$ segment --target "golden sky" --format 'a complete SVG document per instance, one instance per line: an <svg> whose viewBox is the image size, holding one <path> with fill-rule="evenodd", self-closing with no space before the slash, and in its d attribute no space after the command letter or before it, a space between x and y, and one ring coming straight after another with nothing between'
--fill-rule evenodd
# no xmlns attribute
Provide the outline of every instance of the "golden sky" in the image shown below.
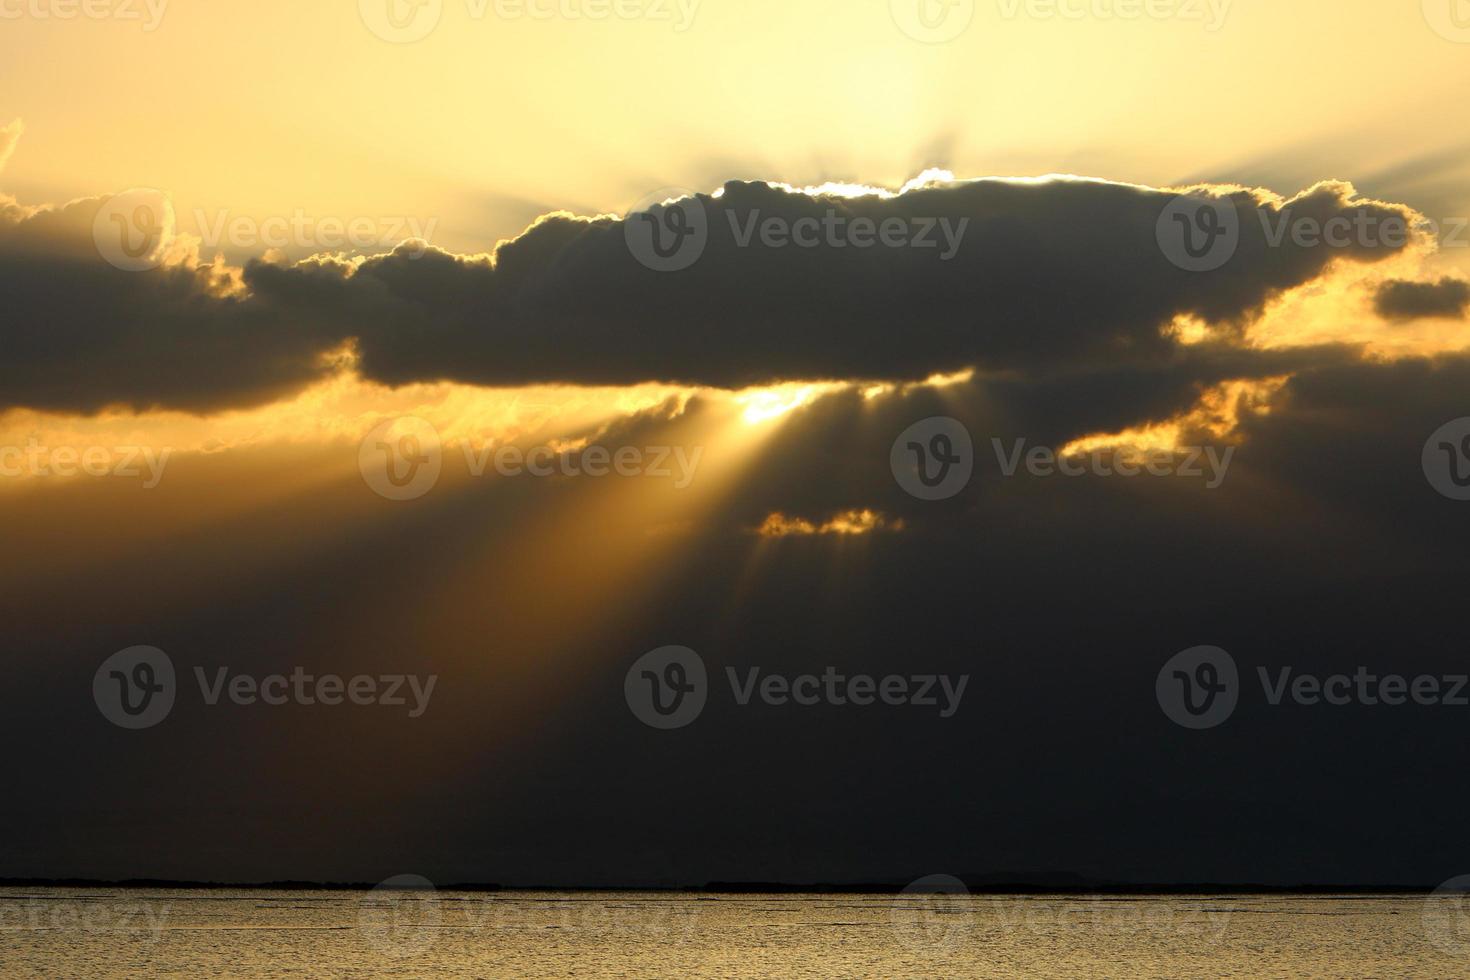
<svg viewBox="0 0 1470 980"><path fill-rule="evenodd" d="M21 18L3 21L0 115L26 121L26 145L7 170L5 188L31 204L150 186L171 191L187 231L195 208L238 215L411 216L437 220L436 244L476 252L518 232L541 211L618 212L657 187L712 189L727 178L778 179L801 185L836 179L896 185L927 166L943 166L962 176L1073 173L1160 185L1201 178L1246 179L1288 194L1327 176L1364 182L1436 154L1465 148L1464 123L1451 108L1470 83L1468 49L1434 34L1416 2L1369 0L1232 0L1216 17L1205 3L1168 18L1034 16L996 0L976 3L970 27L949 43L921 44L899 30L886 0L684 0L693 15L685 30L675 0L630 0L651 13L643 18L497 16L495 4L444 0L437 29L415 44L386 43L368 29L355 0L171 1L152 31L140 1L141 21Z"/></svg>

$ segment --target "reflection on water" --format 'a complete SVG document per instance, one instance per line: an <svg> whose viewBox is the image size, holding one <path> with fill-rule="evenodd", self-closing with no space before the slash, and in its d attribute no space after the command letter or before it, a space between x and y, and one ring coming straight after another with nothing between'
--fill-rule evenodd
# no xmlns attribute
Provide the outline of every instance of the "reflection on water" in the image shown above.
<svg viewBox="0 0 1470 980"><path fill-rule="evenodd" d="M139 890L0 888L0 973L7 977L111 977L612 976L645 977L1058 976L1470 976L1470 919L1462 896L1023 896L472 892L381 890L372 892Z"/></svg>

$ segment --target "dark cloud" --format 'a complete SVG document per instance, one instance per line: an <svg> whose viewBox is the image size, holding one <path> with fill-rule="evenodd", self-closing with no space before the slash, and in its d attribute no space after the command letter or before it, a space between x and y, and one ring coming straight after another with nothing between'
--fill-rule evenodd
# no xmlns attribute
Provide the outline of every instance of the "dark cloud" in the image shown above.
<svg viewBox="0 0 1470 980"><path fill-rule="evenodd" d="M1380 315L1390 320L1406 320L1431 317L1461 319L1470 303L1470 283L1451 277L1445 277L1436 282L1421 282L1401 280L1388 280L1378 289L1374 298L1375 308Z"/></svg>
<svg viewBox="0 0 1470 980"><path fill-rule="evenodd" d="M1173 193L1099 181L1070 179L1038 181L985 180L922 187L897 196L831 197L736 181L696 199L709 229L699 259L681 271L661 272L644 265L629 247L623 219L550 215L498 249L494 259L406 247L356 263L328 256L289 266L252 262L238 289L227 289L215 270L183 260L150 272L128 273L102 262L90 237L98 200L0 223L0 275L11 313L0 336L0 380L5 404L88 411L112 403L200 410L267 400L324 374L324 354L353 339L366 377L393 384L442 379L481 384L670 382L733 388L792 379L914 379L964 368L1050 373L1106 365L1159 371L1181 355L1167 325L1182 313L1237 331L1276 293L1314 279L1336 258L1373 262L1404 245L1377 241L1314 246L1272 237L1282 218L1405 223L1403 210L1353 198L1347 184L1324 183L1281 205L1238 190L1222 199L1238 218L1239 240L1230 261L1210 273L1176 268L1158 245L1156 226ZM817 238L816 247L766 245L757 224L772 219ZM925 247L883 245L874 234L886 224L906 243L919 236Z"/></svg>
<svg viewBox="0 0 1470 980"><path fill-rule="evenodd" d="M323 356L334 344L320 329L278 309L261 297L230 294L217 269L187 261L143 272L127 272L104 261L91 236L102 201L93 199L32 213L8 222L0 212L0 292L6 299L0 324L0 400L6 406L89 412L119 404L137 408L164 407L203 411L230 405L264 402L291 393L327 372Z"/></svg>
<svg viewBox="0 0 1470 980"><path fill-rule="evenodd" d="M347 316L333 333L356 332L366 374L393 384L435 377L490 384L537 382L628 383L654 381L735 387L795 379L914 379L966 367L1027 368L1169 357L1177 348L1164 329L1180 313L1227 325L1248 320L1274 293L1312 279L1336 256L1368 261L1395 251L1390 246L1302 247L1288 240L1273 248L1265 229L1281 212L1241 191L1228 200L1239 216L1240 241L1233 258L1214 273L1191 273L1173 266L1158 245L1155 226L1173 194L1093 181L1009 182L988 180L915 190L890 199L814 197L761 184L730 182L719 196L698 196L710 235L699 260L679 272L658 272L641 265L625 241L624 221L549 217L500 249L494 266L437 253L414 259L406 251L370 260L340 283L313 278L314 296L296 299L314 313L337 307ZM832 215L843 222L900 220L917 229L925 220L967 221L956 252L947 262L939 229L931 229L936 247L767 247L757 237L745 248L738 239L751 220L822 222ZM1291 204L1296 217L1370 216L1378 222L1403 217L1381 206L1351 203L1343 185L1322 185ZM295 270L253 268L246 278L256 293L290 307L283 294L299 276Z"/></svg>

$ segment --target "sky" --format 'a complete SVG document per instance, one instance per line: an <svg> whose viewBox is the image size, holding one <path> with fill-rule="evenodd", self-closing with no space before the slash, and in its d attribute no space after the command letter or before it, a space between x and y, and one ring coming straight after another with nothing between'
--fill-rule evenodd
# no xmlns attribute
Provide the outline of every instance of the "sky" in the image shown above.
<svg viewBox="0 0 1470 980"><path fill-rule="evenodd" d="M639 19L496 16L497 6L446 0L435 30L414 44L387 44L368 29L356 3L167 4L155 26L138 0L138 20L8 19L0 78L8 116L25 119L29 136L6 172L7 190L29 203L56 202L143 186L168 190L186 219L197 208L259 217L289 213L437 217L446 249L482 252L547 211L620 212L650 192L669 185L708 192L732 177L813 185L829 179L895 185L934 165L965 176L1071 173L1163 186L1196 179L1239 179L1290 194L1328 176L1362 182L1367 193L1428 194L1463 175L1463 159L1428 162L1464 149L1464 134L1448 107L1470 73L1462 46L1433 34L1418 4L1315 0L1282 6L1238 0L1222 7L1177 3L1172 18L1097 16L1079 2L1080 18L1028 16L1029 7L980 2L967 29L949 43L923 44L900 32L886 2L687 2L688 20L674 4L639 3Z"/></svg>
<svg viewBox="0 0 1470 980"><path fill-rule="evenodd" d="M393 875L526 885L907 881L928 874L1171 883L1435 884L1467 870L1457 831L1466 730L1454 703L1273 703L1267 678L1292 674L1457 677L1470 459L1470 134L1455 103L1470 77L1470 12L1453 2L994 0L775 3L758 0L95 1L0 0L0 540L0 614L14 698L0 721L19 793L0 822L0 877L378 881ZM744 695L756 675L966 678L946 707ZM1233 715L1197 730L1166 707L1176 653L1228 650ZM225 684L301 674L400 679L406 705L239 697ZM147 726L108 700L156 675L135 673L139 647L163 653L174 675ZM638 697L679 686L697 663L702 711L677 727Z"/></svg>

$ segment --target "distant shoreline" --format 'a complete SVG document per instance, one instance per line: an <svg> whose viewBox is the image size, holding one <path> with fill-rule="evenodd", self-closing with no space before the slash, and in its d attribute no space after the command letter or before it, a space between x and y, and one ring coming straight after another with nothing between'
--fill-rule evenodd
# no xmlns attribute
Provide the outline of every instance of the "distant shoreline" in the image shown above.
<svg viewBox="0 0 1470 980"><path fill-rule="evenodd" d="M1353 885L1177 884L1097 883L1075 884L1047 884L1024 882L965 881L965 887L971 895L994 895L1225 896L1266 894L1275 895L1423 895L1434 891L1434 885ZM846 883L711 882L701 885L506 885L491 883L454 883L434 886L440 892L475 892L608 893L663 892L674 894L900 894L909 884L888 882ZM242 882L212 882L158 879L132 879L112 881L95 879L0 878L0 888L78 888L107 889L311 891L335 892L370 891L378 887L375 883L300 881Z"/></svg>

